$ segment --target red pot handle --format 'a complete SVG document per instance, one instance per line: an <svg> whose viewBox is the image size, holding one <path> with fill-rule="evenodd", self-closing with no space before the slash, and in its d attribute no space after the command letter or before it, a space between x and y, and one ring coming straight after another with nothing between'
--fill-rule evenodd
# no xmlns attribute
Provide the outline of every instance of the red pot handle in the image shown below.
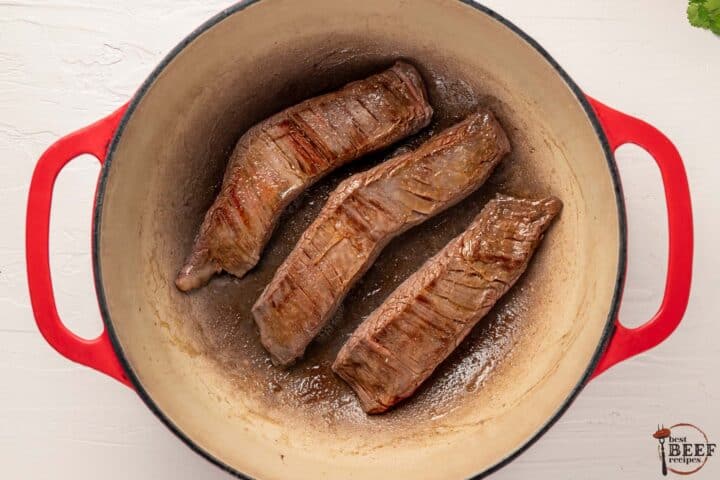
<svg viewBox="0 0 720 480"><path fill-rule="evenodd" d="M625 328L616 318L616 330L591 378L596 376L615 364L656 346L667 338L679 324L687 307L691 285L693 250L693 228L691 202L687 177L679 152L666 136L646 122L617 111L589 97L589 101L598 117L606 134L610 148L614 151L623 144L632 143L644 148L656 161L662 176L667 206L669 246L668 251L668 267L664 295L660 308L649 321L636 328Z"/></svg>
<svg viewBox="0 0 720 480"><path fill-rule="evenodd" d="M54 185L58 174L70 161L82 154L93 154L101 163L104 161L109 144L127 107L125 105L112 114L87 127L77 131L60 139L47 149L40 158L35 168L30 185L26 221L26 259L30 296L37 326L47 342L61 354L71 360L98 370L120 381L128 386L132 386L114 351L106 330L99 336L92 340L83 339L67 329L60 319L56 308L49 265L49 232L50 214Z"/></svg>

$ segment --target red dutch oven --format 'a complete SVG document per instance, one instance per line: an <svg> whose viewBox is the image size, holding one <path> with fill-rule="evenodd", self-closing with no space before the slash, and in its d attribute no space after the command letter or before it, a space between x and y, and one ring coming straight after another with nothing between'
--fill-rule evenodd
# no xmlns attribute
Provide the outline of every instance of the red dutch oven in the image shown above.
<svg viewBox="0 0 720 480"><path fill-rule="evenodd" d="M674 145L654 127L587 97L542 47L504 18L477 4L453 0L401 2L334 0L263 0L242 2L218 14L181 42L161 63L127 104L100 121L58 140L40 157L31 182L27 214L27 264L30 293L37 325L49 344L68 359L95 368L134 389L159 419L198 453L237 476L267 479L303 478L479 478L506 464L535 441L557 420L588 381L613 365L659 344L679 326L690 291L693 239L690 197L684 166ZM386 67L398 57L415 63L425 78L438 116L449 118L476 103L490 104L508 131L514 148L488 186L432 225L419 227L392 244L347 301L338 324L309 350L307 359L289 372L272 368L260 346L247 310L311 217L334 182L333 177L309 192L281 224L257 269L245 279L218 278L203 290L185 296L174 288L173 280L205 210L212 201L230 150L245 129L287 105ZM558 195L565 207L523 280L412 400L384 416L364 416L348 388L331 375L328 364L347 333L404 277L464 226L491 191ZM49 218L55 179L64 166L80 154L93 154L102 164L94 211L93 256L96 290L106 330L95 340L83 340L64 326L56 311L48 257ZM660 169L667 203L669 256L665 293L658 313L639 328L626 328L616 321L626 267L626 217L613 151L625 143L637 144L651 154Z"/></svg>

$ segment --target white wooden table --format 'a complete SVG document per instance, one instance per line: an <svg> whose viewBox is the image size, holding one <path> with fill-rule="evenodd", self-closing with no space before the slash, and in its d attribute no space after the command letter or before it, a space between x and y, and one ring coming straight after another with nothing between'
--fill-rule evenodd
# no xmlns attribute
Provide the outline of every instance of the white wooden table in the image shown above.
<svg viewBox="0 0 720 480"><path fill-rule="evenodd" d="M38 155L55 139L106 114L125 101L166 52L197 25L231 3L223 0L127 0L122 2L81 0L9 0L0 4L0 479L225 479L230 477L189 450L149 412L133 392L107 377L64 360L47 345L36 330L29 305L24 264L24 212L29 179ZM685 321L672 337L657 349L616 367L591 383L561 420L532 448L492 478L496 479L659 479L656 443L650 436L658 423L692 422L702 427L714 441L720 442L720 318L720 254L717 249L720 215L720 37L690 27L685 18L686 0L615 0L593 1L555 0L485 0L485 4L509 18L545 46L586 92L617 108L650 121L672 138L685 158L695 207L696 255L693 292ZM52 221L52 266L61 315L73 329L90 338L101 329L93 288L90 261L90 213L98 166L93 158L79 158L60 175ZM623 147L618 155L628 203L630 234L629 274L622 312L623 321L632 326L647 320L659 305L664 276L667 238L659 174L647 155L637 148ZM720 478L720 459L713 458L695 478Z"/></svg>

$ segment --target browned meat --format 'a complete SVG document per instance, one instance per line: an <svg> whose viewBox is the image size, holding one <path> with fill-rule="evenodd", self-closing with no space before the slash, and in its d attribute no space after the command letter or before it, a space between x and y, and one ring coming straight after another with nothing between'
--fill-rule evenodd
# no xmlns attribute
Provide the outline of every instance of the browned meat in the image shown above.
<svg viewBox="0 0 720 480"><path fill-rule="evenodd" d="M363 409L368 413L381 413L411 394L459 344L476 324L521 276L548 226L561 209L561 202L553 197L534 201L499 195L485 206L466 231L452 241L404 282L361 324L338 354L332 368L356 391Z"/></svg>
<svg viewBox="0 0 720 480"><path fill-rule="evenodd" d="M303 355L305 349L334 312L356 280L364 274L387 243L394 237L456 203L481 185L501 158L510 149L508 138L490 111L480 111L433 137L415 151L399 155L376 167L345 180L332 194L318 217L303 234L295 248L280 267L253 307L253 315L259 327L262 342L277 364L288 365Z"/></svg>
<svg viewBox="0 0 720 480"><path fill-rule="evenodd" d="M413 66L398 61L392 68L363 80L351 83L338 91L308 100L275 115L248 130L238 142L227 167L220 193L206 214L191 252L175 281L180 290L187 291L205 285L214 274L223 270L241 277L257 263L260 255L285 207L304 190L324 175L341 165L399 140L418 131L429 123L432 113L421 76Z"/></svg>

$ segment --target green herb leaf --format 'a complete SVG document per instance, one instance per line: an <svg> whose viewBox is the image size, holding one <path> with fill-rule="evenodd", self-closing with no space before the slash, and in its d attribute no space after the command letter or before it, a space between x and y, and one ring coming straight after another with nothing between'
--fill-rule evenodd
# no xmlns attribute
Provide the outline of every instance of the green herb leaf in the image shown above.
<svg viewBox="0 0 720 480"><path fill-rule="evenodd" d="M714 33L720 35L720 0L689 0L688 4L687 13L688 19L690 24L696 27L708 29Z"/></svg>

